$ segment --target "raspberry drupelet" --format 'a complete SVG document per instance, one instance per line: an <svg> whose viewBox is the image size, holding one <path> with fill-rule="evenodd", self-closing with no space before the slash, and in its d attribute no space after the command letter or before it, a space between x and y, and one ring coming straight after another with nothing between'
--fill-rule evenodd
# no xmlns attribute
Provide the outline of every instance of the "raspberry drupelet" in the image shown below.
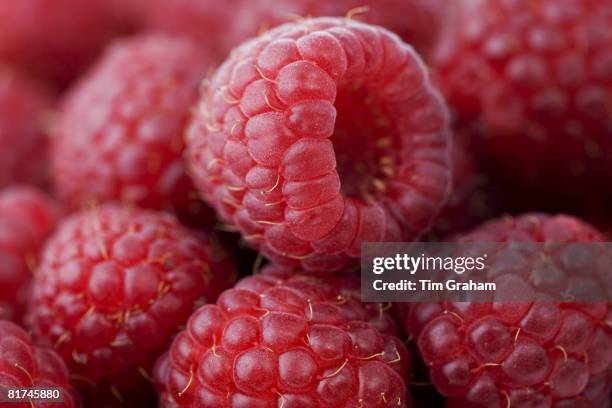
<svg viewBox="0 0 612 408"><path fill-rule="evenodd" d="M0 319L8 319L16 321L20 321L26 306L32 274L35 268L39 253L46 238L52 230L58 218L58 210L56 204L43 192L28 186L13 186L0 191Z"/></svg>
<svg viewBox="0 0 612 408"><path fill-rule="evenodd" d="M209 59L199 46L189 40L158 34L145 33L137 36L118 40L112 43L89 73L72 88L63 106L59 122L54 130L51 155L54 184L61 199L72 209L84 208L91 202L119 201L156 209L184 209L191 201L192 184L184 171L182 156L184 128L189 118L191 105L197 101L199 83L206 74Z"/></svg>
<svg viewBox="0 0 612 408"><path fill-rule="evenodd" d="M612 387L612 329L610 325L612 313L607 303L567 303L548 300L530 302L518 302L476 303L460 302L405 304L399 307L402 325L415 337L424 362L430 367L430 377L439 392L448 398L450 407L463 408L479 406L490 407L609 407ZM521 242L560 243L589 243L605 241L605 237L592 227L573 217L529 214L516 217L492 221L461 237L458 242L480 242L517 243ZM535 282L543 283L532 275L545 266L548 277L555 276L556 281L563 281L562 273L572 267L569 252L538 252L535 257L513 255L510 269L523 266ZM512 245L508 245L507 254L512 254ZM579 256L575 260L581 265ZM531 288L536 284L530 281Z"/></svg>
<svg viewBox="0 0 612 408"><path fill-rule="evenodd" d="M610 181L612 157L612 2L596 0L573 1L553 0L538 1L477 0L459 2L458 18L441 37L432 64L449 104L457 112L458 124L472 133L472 149L489 172L514 188L530 191L536 201L544 188L554 204L560 194L564 201L572 199L571 195L582 198L576 191L600 192ZM524 194L519 196L519 201L524 201Z"/></svg>
<svg viewBox="0 0 612 408"><path fill-rule="evenodd" d="M47 90L43 86L0 62L0 188L17 183L27 183L45 187L47 180L45 172L47 163L47 149L46 126L49 119L52 105L52 99Z"/></svg>
<svg viewBox="0 0 612 408"><path fill-rule="evenodd" d="M211 50L223 60L232 48L266 30L294 20L307 17L342 16L349 15L372 24L380 25L399 35L402 39L415 47L419 52L428 53L434 45L440 31L446 22L449 10L454 9L454 2L446 0L338 0L334 1L316 0L260 0L256 1L234 0L209 0L204 2L197 0L152 0L146 2L146 6L139 7L138 14L143 25L152 29L190 36Z"/></svg>
<svg viewBox="0 0 612 408"><path fill-rule="evenodd" d="M20 408L41 407L70 408L77 408L81 406L78 394L70 385L68 368L60 357L53 349L35 346L29 335L20 326L0 318L0 390L3 390L3 398L6 398L6 389L25 389L33 387L57 388L60 392L62 402L48 403L30 401L21 403L13 401L0 403L1 407Z"/></svg>
<svg viewBox="0 0 612 408"><path fill-rule="evenodd" d="M187 319L196 306L211 301L235 278L235 270L224 252L211 237L193 235L171 215L142 209L105 205L72 216L62 221L48 241L34 279L33 292L26 320L36 340L54 347L68 364L75 376L75 384L89 392L126 397L142 388L155 360L168 344L172 336Z"/></svg>
<svg viewBox="0 0 612 408"><path fill-rule="evenodd" d="M216 208L224 221L239 230L247 241L277 263L306 270L338 270L359 256L361 242L417 240L428 227L447 197L450 185L450 137L447 112L444 103L429 81L426 69L411 47L385 29L341 18L317 18L278 27L236 49L211 80L187 133L187 151L192 177L206 200Z"/></svg>
<svg viewBox="0 0 612 408"><path fill-rule="evenodd" d="M450 12L455 6L455 2L446 0L338 0L334 1L316 0L265 0L254 2L248 7L241 8L242 12L237 15L241 24L236 24L234 31L243 34L235 37L251 36L255 34L255 29L263 29L277 26L292 20L309 17L341 16L350 16L368 23L382 26L398 35L406 42L410 44L423 55L427 55L435 43L441 29L444 25ZM243 22L256 22L257 26Z"/></svg>
<svg viewBox="0 0 612 408"><path fill-rule="evenodd" d="M408 351L395 334L397 329L382 305L370 304L375 310L370 310L355 297L354 284L347 289L342 279L279 272L279 267L257 276L247 277L222 294L216 304L203 306L192 315L185 331L177 335L169 352L157 362L154 379L162 392L162 402L167 406L211 408L270 407L408 407L412 404L402 377L410 370ZM376 329L377 321L383 321L383 332Z"/></svg>

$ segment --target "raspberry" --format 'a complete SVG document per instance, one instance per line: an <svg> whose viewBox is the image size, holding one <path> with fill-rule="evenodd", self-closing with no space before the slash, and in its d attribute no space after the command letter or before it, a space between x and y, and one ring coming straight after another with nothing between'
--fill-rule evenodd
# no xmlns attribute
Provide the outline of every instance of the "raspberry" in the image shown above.
<svg viewBox="0 0 612 408"><path fill-rule="evenodd" d="M29 0L25 1L1 1L0 6L0 60L20 67L32 73L55 82L58 86L63 86L78 75L95 57L109 38L117 33L118 28L114 23L113 11L108 0L53 0Z"/></svg>
<svg viewBox="0 0 612 408"><path fill-rule="evenodd" d="M246 39L255 36L263 30L280 25L299 16L312 17L359 15L370 23L382 26L397 34L420 51L427 53L433 46L450 8L454 8L453 3L447 0L352 0L327 1L317 0L265 0L249 2L242 0L221 1L217 0L203 2L196 0L153 0L138 8L145 27L191 36L197 39L214 51L216 55L225 58L230 50Z"/></svg>
<svg viewBox="0 0 612 408"><path fill-rule="evenodd" d="M244 26L249 27L248 36L255 35L258 22L239 19L239 10L243 8L250 8L254 2L243 0L132 0L138 5L133 8L137 9L137 18L144 27L154 30L158 30L188 36L194 39L217 58L224 59L229 50L247 38L243 36L238 39L234 33L237 27Z"/></svg>
<svg viewBox="0 0 612 408"><path fill-rule="evenodd" d="M159 360L154 373L157 385L162 391L162 400L170 406L195 407L335 407L406 407L412 404L401 376L408 371L408 354L402 342L391 333L395 331L392 320L380 305L362 305L353 288L346 290L342 279L326 278L281 272L276 268L260 275L245 278L221 295L216 305L204 305L190 317L186 330L177 336L167 354ZM383 321L388 330L383 334L370 323L370 319Z"/></svg>
<svg viewBox="0 0 612 408"><path fill-rule="evenodd" d="M21 404L13 402L3 404L4 407L22 408L38 406L51 406L59 408L75 408L80 406L80 401L77 393L70 386L67 367L59 356L51 349L38 347L33 344L28 334L20 326L5 320L0 320L0 389L6 388L53 387L61 389L63 402L54 404L44 404L29 402ZM2 397L6 396L5 390Z"/></svg>
<svg viewBox="0 0 612 408"><path fill-rule="evenodd" d="M269 27L274 27L286 22L290 19L298 17L349 16L358 17L370 23L382 26L399 35L403 40L412 45L420 52L427 54L434 44L436 39L450 9L454 7L454 2L446 0L340 0L336 1L310 0L265 0L252 3L249 7L242 7L244 16L238 20L242 24L235 24L234 30L239 32L248 27L251 31L242 35L255 34L254 28ZM259 27L245 25L244 21L253 21L258 23Z"/></svg>
<svg viewBox="0 0 612 408"><path fill-rule="evenodd" d="M475 226L479 223L491 218L499 212L501 192L494 188L489 176L481 170L478 162L463 143L454 140L452 147L452 160L453 166L452 191L446 204L435 219L430 231L426 234L429 239L438 240L442 237L447 237L451 234L459 233Z"/></svg>
<svg viewBox="0 0 612 408"><path fill-rule="evenodd" d="M476 0L460 2L458 19L441 39L433 63L447 96L448 103L456 109L460 125L468 128L473 134L474 149L492 173L511 186L536 189L535 197L541 196L542 187L552 192L576 191L589 187L599 190L610 182L612 146L612 5L610 1L590 0L580 1L556 0L534 1Z"/></svg>
<svg viewBox="0 0 612 408"><path fill-rule="evenodd" d="M401 307L403 326L418 338L418 346L424 360L430 367L430 378L439 391L449 398L451 407L472 407L476 406L497 407L511 406L564 407L608 407L612 381L609 370L612 365L612 331L610 325L611 311L606 303L564 303L537 301L530 303L424 303ZM530 214L491 222L462 237L459 242L595 242L604 240L604 236L588 225L572 217L536 215ZM558 268L564 268L563 253L547 253L542 254Z"/></svg>
<svg viewBox="0 0 612 408"><path fill-rule="evenodd" d="M16 183L29 183L39 185L44 185L46 180L44 172L47 159L47 143L44 131L45 121L51 108L51 99L44 88L0 63L0 188Z"/></svg>
<svg viewBox="0 0 612 408"><path fill-rule="evenodd" d="M155 34L147 34L114 42L90 73L70 93L54 135L52 150L53 177L59 194L70 208L79 208L92 201L121 201L157 209L168 207L180 209L187 206L192 186L183 168L182 156L183 144L182 138L190 107L197 97L199 83L206 73L208 59L196 45L186 40Z"/></svg>
<svg viewBox="0 0 612 408"><path fill-rule="evenodd" d="M179 224L173 216L142 209L105 205L83 213L76 214L61 222L48 242L34 280L32 300L28 312L27 321L37 340L54 346L83 385L97 384L97 392L111 391L117 395L135 392L158 356L181 325L186 322L195 305L214 299L234 277L234 269L222 250L209 238L195 236Z"/></svg>
<svg viewBox="0 0 612 408"><path fill-rule="evenodd" d="M56 206L45 194L31 187L23 186L15 186L4 189L0 192L0 319L11 319L17 321L21 319L28 296L31 272L35 266L39 251L43 244L45 239L52 229L57 219L58 213Z"/></svg>
<svg viewBox="0 0 612 408"><path fill-rule="evenodd" d="M309 270L338 270L359 255L361 241L396 241L416 239L423 233L444 202L449 188L450 135L446 107L429 82L426 70L417 55L396 36L385 29L341 18L318 18L279 27L236 49L212 79L187 134L187 151L192 176L205 199L217 209L224 221L240 230L245 239L271 259L286 266Z"/></svg>

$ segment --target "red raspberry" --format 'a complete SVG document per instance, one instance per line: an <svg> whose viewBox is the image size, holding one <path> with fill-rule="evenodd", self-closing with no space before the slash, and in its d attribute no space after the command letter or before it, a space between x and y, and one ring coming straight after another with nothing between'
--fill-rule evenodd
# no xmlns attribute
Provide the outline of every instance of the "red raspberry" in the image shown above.
<svg viewBox="0 0 612 408"><path fill-rule="evenodd" d="M22 1L0 1L0 60L19 66L30 72L54 81L62 87L78 75L88 63L92 61L108 39L117 32L112 9L108 0L26 0Z"/></svg>
<svg viewBox="0 0 612 408"><path fill-rule="evenodd" d="M226 57L229 50L250 36L255 35L259 24L255 21L249 21L240 18L240 9L249 8L259 1L231 0L130 0L136 4L135 9L141 24L150 29L162 31L189 36L195 40L214 55L222 60ZM248 36L237 37L235 31L242 26L248 27Z"/></svg>
<svg viewBox="0 0 612 408"><path fill-rule="evenodd" d="M402 378L408 370L408 354L402 342L392 334L381 333L368 320L381 320L393 332L392 320L379 305L363 305L354 289L345 290L343 279L325 278L274 271L245 278L221 295L216 305L203 306L192 315L187 324L187 330L178 335L167 354L158 361L154 374L166 406L213 408L260 407L410 407L411 401Z"/></svg>
<svg viewBox="0 0 612 408"><path fill-rule="evenodd" d="M566 191L569 187L574 195L581 187L594 186L599 190L610 183L612 148L612 3L608 0L546 0L540 1L518 0L475 0L460 2L459 18L446 35L442 36L434 64L450 104L457 110L460 122L474 133L474 148L493 173L516 186L530 185L537 188L543 186L550 190Z"/></svg>
<svg viewBox="0 0 612 408"><path fill-rule="evenodd" d="M36 83L18 74L0 63L0 188L15 183L30 183L38 185L44 185L46 180L45 170L47 161L47 143L44 131L45 122L48 118L51 107L51 99L46 90Z"/></svg>
<svg viewBox="0 0 612 408"><path fill-rule="evenodd" d="M496 190L488 175L483 172L474 156L465 145L455 140L452 146L452 158L453 168L452 191L446 204L435 219L431 229L427 235L428 239L438 240L442 237L446 238L451 234L459 233L475 226L499 213L501 191Z"/></svg>
<svg viewBox="0 0 612 408"><path fill-rule="evenodd" d="M29 294L29 285L39 252L47 236L54 226L58 216L56 205L43 193L31 187L23 186L16 186L0 191L0 319L7 319L20 320Z"/></svg>
<svg viewBox="0 0 612 408"><path fill-rule="evenodd" d="M243 13L239 15L239 24L235 24L234 30L239 32L248 27L251 31L241 36L256 34L254 28L274 27L297 17L349 16L358 18L373 24L382 26L399 35L402 39L416 48L420 52L427 53L434 44L448 12L454 5L454 1L442 0L338 0L334 1L314 0L265 0L251 3L248 7L242 7ZM243 23L248 21L257 22L259 27L250 26Z"/></svg>
<svg viewBox="0 0 612 408"><path fill-rule="evenodd" d="M202 302L214 300L220 291L233 281L235 271L222 250L209 238L195 236L179 224L173 216L141 209L105 205L73 216L61 222L45 249L34 280L33 293L27 319L36 339L54 346L83 383L96 383L99 390L111 390L114 394L134 392L172 336L187 320L194 307Z"/></svg>
<svg viewBox="0 0 612 408"><path fill-rule="evenodd" d="M429 81L425 67L411 48L385 29L339 18L319 18L282 26L238 47L214 76L188 131L187 144L192 176L203 195L218 211L226 222L239 229L247 241L277 262L307 270L337 270L359 255L361 241L390 241L413 240L421 235L444 202L449 188L450 137L446 108Z"/></svg>
<svg viewBox="0 0 612 408"><path fill-rule="evenodd" d="M186 40L152 34L115 41L91 72L70 93L54 135L52 150L53 176L59 195L72 208L83 206L91 201L122 201L153 208L173 207L180 208L187 206L192 185L184 171L182 159L183 141L183 129L189 116L189 109L197 98L199 83L206 73L208 59L196 45Z"/></svg>
<svg viewBox="0 0 612 408"><path fill-rule="evenodd" d="M439 391L449 398L451 407L567 407L604 407L610 403L612 355L612 328L610 322L612 311L606 303L560 303L551 301L526 303L423 303L402 307L402 320L406 329L418 338L418 346L424 360L429 366L432 381ZM524 215L516 218L507 218L486 224L460 239L460 242L590 242L603 241L605 237L589 225L569 216ZM564 268L563 254L547 252L544 256L560 269ZM534 264L533 270L542 268Z"/></svg>
<svg viewBox="0 0 612 408"><path fill-rule="evenodd" d="M300 16L307 17L340 16L350 15L355 16L363 14L363 19L373 24L380 25L396 33L420 51L427 52L432 47L445 20L448 10L453 6L453 2L446 0L339 0L333 1L311 0L260 0L256 1L234 0L229 1L211 0L205 2L197 0L152 0L137 9L146 27L187 35L197 39L215 51L218 56L225 58L229 50L248 38L255 36L263 30L283 24ZM143 0L131 0L137 2Z"/></svg>
<svg viewBox="0 0 612 408"><path fill-rule="evenodd" d="M4 388L55 387L61 389L63 403L46 404L29 402L25 403L4 403L0 405L4 407L16 408L43 407L71 408L80 406L80 401L76 392L70 385L68 369L56 352L50 349L38 347L33 344L28 334L20 327L10 321L0 320L0 390ZM3 397L6 396L6 392L2 391Z"/></svg>

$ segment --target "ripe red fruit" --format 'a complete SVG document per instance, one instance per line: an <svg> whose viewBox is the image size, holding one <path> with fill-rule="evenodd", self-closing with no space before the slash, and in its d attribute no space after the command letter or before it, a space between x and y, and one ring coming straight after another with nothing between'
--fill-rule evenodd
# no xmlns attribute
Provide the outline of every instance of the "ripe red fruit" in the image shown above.
<svg viewBox="0 0 612 408"><path fill-rule="evenodd" d="M53 228L58 216L58 211L54 202L43 193L31 187L25 186L16 186L4 189L0 193L0 319L8 319L19 321L23 314L28 297L32 272L36 265L39 252L47 236Z"/></svg>
<svg viewBox="0 0 612 408"><path fill-rule="evenodd" d="M29 183L44 186L46 179L45 169L47 161L47 142L44 130L51 107L51 99L46 90L40 85L28 79L0 63L0 188L16 183Z"/></svg>
<svg viewBox="0 0 612 408"><path fill-rule="evenodd" d="M299 18L333 16L341 17L351 15L372 24L380 25L394 32L421 52L428 53L433 46L450 10L455 4L450 0L341 0L333 1L311 0L261 0L255 1L233 0L229 1L211 0L205 2L196 0L150 0L144 6L136 7L142 23L145 27L191 36L212 50L222 59L226 57L230 50L245 40L255 36L266 30ZM131 0L137 4L139 0Z"/></svg>
<svg viewBox="0 0 612 408"><path fill-rule="evenodd" d="M320 407L410 407L411 401L402 378L408 369L408 354L402 342L391 333L397 329L387 324L393 321L378 304L363 305L351 285L346 290L342 279L316 277L291 273L279 273L277 269L258 276L247 277L222 294L216 304L203 306L192 315L187 324L187 330L178 335L168 353L157 362L155 378L167 406L190 407ZM383 334L370 321L382 320L389 330Z"/></svg>
<svg viewBox="0 0 612 408"><path fill-rule="evenodd" d="M430 367L430 376L437 389L448 398L450 407L521 407L525 406L544 407L603 407L610 403L612 354L612 329L609 324L612 311L606 303L563 303L548 301L537 301L528 303L425 303L400 306L403 324L416 338L423 359ZM524 215L491 222L460 238L459 242L596 242L605 240L604 236L590 226L574 218L565 216ZM557 268L563 268L563 253L545 253Z"/></svg>
<svg viewBox="0 0 612 408"><path fill-rule="evenodd" d="M446 107L436 91L430 84L425 66L411 48L385 29L341 18L319 18L281 26L239 47L213 77L187 133L188 156L192 176L207 201L215 206L224 221L240 230L246 240L276 262L306 270L337 270L360 255L360 242L415 240L424 232L446 199L450 182L450 137Z"/></svg>
<svg viewBox="0 0 612 408"><path fill-rule="evenodd" d="M38 406L51 406L59 408L75 408L80 406L80 401L77 393L70 386L68 369L60 357L52 349L35 346L26 332L19 326L11 322L0 319L0 389L9 389L37 387L49 387L60 388L62 403L45 404L28 402L23 403L7 402L2 403L2 407L23 408ZM3 392L3 398L7 394Z"/></svg>
<svg viewBox="0 0 612 408"><path fill-rule="evenodd" d="M193 235L178 223L173 216L141 209L106 205L70 217L61 222L46 246L34 280L32 297L27 318L36 340L55 347L77 377L79 385L96 384L97 389L127 394L135 392L172 336L186 321L195 306L214 299L234 278L235 270L223 251L209 237Z"/></svg>
<svg viewBox="0 0 612 408"><path fill-rule="evenodd" d="M265 0L251 3L248 7L243 7L238 20L241 24L236 24L235 30L244 32L243 36L251 36L255 34L255 29L267 29L299 18L333 16L343 17L347 15L369 23L382 26L397 34L406 42L413 46L420 52L426 54L434 44L443 25L446 20L446 16L450 9L454 7L454 2L446 0L339 0L335 1L313 0ZM243 24L246 21L256 22L257 26Z"/></svg>
<svg viewBox="0 0 612 408"><path fill-rule="evenodd" d="M191 37L218 59L224 59L232 48L250 36L255 35L259 22L246 20L239 17L241 9L253 7L257 2L242 0L131 0L135 5L135 16L143 27L154 30L158 30ZM248 36L237 37L235 31L242 26L248 27Z"/></svg>
<svg viewBox="0 0 612 408"><path fill-rule="evenodd" d="M452 146L452 154L453 172L451 193L447 202L436 217L430 230L427 235L428 239L438 241L452 234L463 232L492 217L500 212L500 202L503 197L503 193L497 190L491 181L489 175L483 172L471 151L459 141L455 139Z"/></svg>
<svg viewBox="0 0 612 408"><path fill-rule="evenodd" d="M120 40L111 45L91 72L72 89L62 110L61 118L54 132L52 151L53 177L59 195L71 209L83 207L92 201L122 201L156 209L168 207L180 209L187 206L192 188L191 183L184 171L182 159L183 141L183 129L188 119L191 105L197 98L199 84L206 72L208 59L198 46L190 41L157 34L146 34L136 37Z"/></svg>
<svg viewBox="0 0 612 408"><path fill-rule="evenodd" d="M450 106L456 110L460 126L466 126L473 134L473 149L479 153L480 159L498 177L514 186L536 188L540 196L543 187L550 192L576 191L594 187L599 190L610 183L612 148L612 2L596 0L575 1L561 0L532 1L476 0L460 2L459 17L439 42L439 46L432 64L436 70Z"/></svg>
<svg viewBox="0 0 612 408"><path fill-rule="evenodd" d="M26 1L1 1L0 6L0 60L20 67L27 71L52 81L61 86L65 85L82 71L88 63L92 61L108 39L117 32L112 9L108 0L53 0L28 0Z"/></svg>

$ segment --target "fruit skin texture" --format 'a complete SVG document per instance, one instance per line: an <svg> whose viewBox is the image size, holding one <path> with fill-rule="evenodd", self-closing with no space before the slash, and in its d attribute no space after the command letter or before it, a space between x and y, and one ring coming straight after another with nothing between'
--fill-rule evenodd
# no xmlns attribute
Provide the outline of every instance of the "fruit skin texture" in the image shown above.
<svg viewBox="0 0 612 408"><path fill-rule="evenodd" d="M206 73L208 58L196 44L186 40L159 34L147 34L115 41L93 68L70 92L62 108L61 118L53 133L52 156L52 171L56 190L67 206L74 209L84 207L91 202L122 201L154 209L167 208L182 209L188 205L192 188L191 182L185 173L182 159L183 141L183 129L188 119L191 106L197 98L199 83Z"/></svg>
<svg viewBox="0 0 612 408"><path fill-rule="evenodd" d="M23 185L6 188L0 191L0 319L6 319L20 321L26 305L33 268L35 267L39 252L46 238L53 228L58 218L58 210L55 203L44 193L32 187Z"/></svg>
<svg viewBox="0 0 612 408"><path fill-rule="evenodd" d="M612 149L612 2L595 0L578 1L550 0L538 2L494 0L490 1L477 0L462 2L457 19L441 37L432 65L450 104L457 112L458 126L467 128L472 134L472 148L491 173L514 188L531 189L541 196L542 189L560 194L569 191L579 197L578 190L599 191L610 182ZM569 193L562 197L567 201Z"/></svg>
<svg viewBox="0 0 612 408"><path fill-rule="evenodd" d="M274 27L298 18L332 16L342 17L347 16L369 23L382 26L395 33L419 51L422 55L426 55L434 45L447 16L455 6L455 2L446 0L345 0L333 1L311 0L266 0L254 2L250 7L243 7L240 22L253 21L258 23L259 27L250 27L244 24L236 25L235 30L239 32L248 28L251 36L255 33L254 29L260 29Z"/></svg>
<svg viewBox="0 0 612 408"><path fill-rule="evenodd" d="M204 198L215 207L223 220L238 229L249 243L275 262L307 271L336 271L354 261L359 254L362 241L408 241L416 239L424 232L446 199L450 185L450 138L447 112L443 102L429 81L425 67L411 48L386 29L340 18L318 18L278 27L236 49L211 80L187 132L187 155L192 177Z"/></svg>
<svg viewBox="0 0 612 408"><path fill-rule="evenodd" d="M19 326L9 321L0 319L0 388L22 388L35 386L44 387L57 387L61 389L63 402L48 405L59 408L75 408L81 406L78 395L70 385L68 368L56 352L49 348L45 348L34 345L29 335ZM32 406L30 402L24 403L10 403L3 405L18 408L26 408ZM37 402L36 406L44 406Z"/></svg>
<svg viewBox="0 0 612 408"><path fill-rule="evenodd" d="M60 87L64 86L79 74L93 60L104 45L117 31L110 2L106 0L29 0L25 1L3 1L0 5L0 59L47 80Z"/></svg>
<svg viewBox="0 0 612 408"><path fill-rule="evenodd" d="M234 288L224 292L215 304L203 306L192 315L185 331L177 336L168 353L158 360L154 374L164 406L193 407L322 407L408 407L412 404L402 377L408 374L409 357L403 343L394 335L398 331L391 318L380 305L360 303L357 297L359 284L350 283L348 291L342 279L300 274L274 267L260 275L250 276L239 281ZM382 333L374 327L382 324L386 329Z"/></svg>
<svg viewBox="0 0 612 408"><path fill-rule="evenodd" d="M335 1L307 0L260 0L256 1L234 0L225 1L219 0L131 0L134 17L142 27L188 36L195 39L221 60L225 59L233 48L248 39L256 36L266 30L294 20L300 17L344 16L354 11L356 18L372 24L380 25L398 34L402 39L415 47L419 52L428 53L432 48L443 25L454 6L454 2L446 0L342 0ZM369 10L363 11L364 5Z"/></svg>
<svg viewBox="0 0 612 408"><path fill-rule="evenodd" d="M138 389L146 374L178 328L186 322L194 307L202 302L213 301L225 287L233 282L235 271L230 261L212 238L194 235L179 224L172 215L142 209L106 205L72 216L62 221L48 242L34 280L32 297L28 311L27 322L36 340L55 347L74 373L80 376L79 386L94 380L98 391L114 387L126 396Z"/></svg>
<svg viewBox="0 0 612 408"><path fill-rule="evenodd" d="M401 321L405 329L415 337L424 361L430 366L430 376L437 389L448 398L450 407L504 407L509 406L566 407L601 407L610 403L612 352L612 330L609 324L612 312L606 303L563 303L548 301L537 301L529 303L436 303L402 304L400 312ZM490 222L461 237L458 242L497 242L501 243L524 242L605 242L605 237L592 227L573 217L528 214Z"/></svg>
<svg viewBox="0 0 612 408"><path fill-rule="evenodd" d="M29 183L41 186L46 185L47 141L44 126L52 104L52 98L44 87L14 70L0 63L0 188L16 183Z"/></svg>

